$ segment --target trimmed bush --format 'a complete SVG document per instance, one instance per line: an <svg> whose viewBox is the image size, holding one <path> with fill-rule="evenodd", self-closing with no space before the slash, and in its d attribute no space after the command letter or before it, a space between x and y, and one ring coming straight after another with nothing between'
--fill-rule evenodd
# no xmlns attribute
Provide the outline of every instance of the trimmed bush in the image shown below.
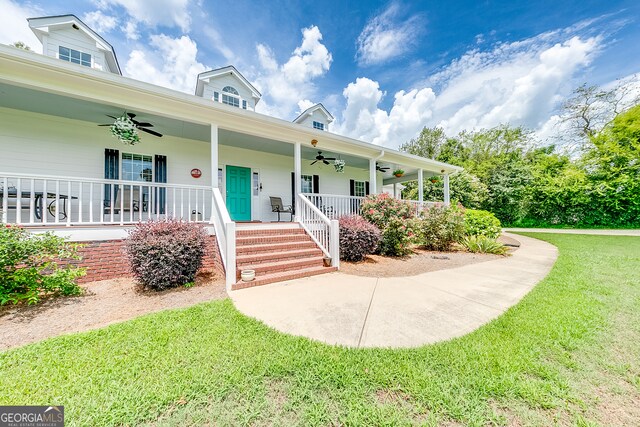
<svg viewBox="0 0 640 427"><path fill-rule="evenodd" d="M382 231L382 238L380 244L379 251L382 255L391 256L405 256L411 252L411 248L414 238L414 229L415 219L402 219L397 217L393 217L388 220L386 227Z"/></svg>
<svg viewBox="0 0 640 427"><path fill-rule="evenodd" d="M339 218L340 240L340 257L342 260L355 262L363 260L365 256L375 252L378 247L380 240L380 230L374 225L368 222L360 216L356 215L352 216L344 216Z"/></svg>
<svg viewBox="0 0 640 427"><path fill-rule="evenodd" d="M171 219L162 221L151 221L140 223L130 232L125 244L125 252L131 266L132 273L141 284L151 289L158 290L180 286L187 286L194 282L197 271L201 267L206 249L207 234L201 225Z"/></svg>
<svg viewBox="0 0 640 427"><path fill-rule="evenodd" d="M366 220L373 224L381 230L383 230L392 218L407 219L415 217L414 208L410 203L396 199L386 193L380 193L382 194L368 195L361 205L361 214Z"/></svg>
<svg viewBox="0 0 640 427"><path fill-rule="evenodd" d="M468 236L486 236L490 238L495 239L501 234L501 224L498 218L490 212L481 210L466 209L464 214L465 228L465 234Z"/></svg>
<svg viewBox="0 0 640 427"><path fill-rule="evenodd" d="M75 279L85 274L85 269L70 264L59 266L58 261L64 259L81 259L77 251L80 245L68 242L63 238L55 236L51 233L33 234L18 226L7 225L0 227L0 305L11 303L16 304L22 302L33 304L38 303L44 296L65 295L79 295L83 290L75 283Z"/></svg>
<svg viewBox="0 0 640 427"><path fill-rule="evenodd" d="M449 249L452 243L461 241L464 236L465 229L464 222L464 215L461 209L453 205L449 207L441 205L425 208L421 213L417 228L418 232L418 242L427 249L441 251L445 251Z"/></svg>
<svg viewBox="0 0 640 427"><path fill-rule="evenodd" d="M468 236L461 241L461 244L468 250L473 253L484 253L504 255L507 251L507 247L494 239L487 236L481 235L476 235L474 236Z"/></svg>

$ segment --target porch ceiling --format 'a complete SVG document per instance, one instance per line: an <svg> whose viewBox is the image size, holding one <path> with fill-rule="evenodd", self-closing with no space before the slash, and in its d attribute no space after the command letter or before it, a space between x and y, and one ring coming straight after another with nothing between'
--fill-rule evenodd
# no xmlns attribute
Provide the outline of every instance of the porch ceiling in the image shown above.
<svg viewBox="0 0 640 427"><path fill-rule="evenodd" d="M132 109L88 101L11 85L0 82L0 107L9 108L100 124L108 123L113 120L107 115L120 116L125 110L137 115L136 119L142 122L149 122L154 125L153 129L163 134L182 138L210 142L210 130L209 126L192 123L146 113L142 113ZM148 138L155 138L149 135Z"/></svg>

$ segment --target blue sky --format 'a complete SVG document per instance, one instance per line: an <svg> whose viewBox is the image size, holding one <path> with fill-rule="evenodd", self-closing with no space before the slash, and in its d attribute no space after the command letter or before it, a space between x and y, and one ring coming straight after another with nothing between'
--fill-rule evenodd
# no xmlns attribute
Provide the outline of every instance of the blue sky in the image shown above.
<svg viewBox="0 0 640 427"><path fill-rule="evenodd" d="M156 0L32 1L0 0L0 44L22 39L37 50L38 45L24 21L24 17L74 13L112 43L126 76L192 93L196 74L207 69L233 64L264 93L257 111L290 120L310 103L323 102L337 119L331 130L371 142L394 147L416 135L423 126L442 126L450 134L466 129L489 127L505 122L531 127L544 139L557 130L557 109L572 89L583 82L605 85L640 71L640 1L612 1L431 1L427 2L391 1L236 1Z"/></svg>

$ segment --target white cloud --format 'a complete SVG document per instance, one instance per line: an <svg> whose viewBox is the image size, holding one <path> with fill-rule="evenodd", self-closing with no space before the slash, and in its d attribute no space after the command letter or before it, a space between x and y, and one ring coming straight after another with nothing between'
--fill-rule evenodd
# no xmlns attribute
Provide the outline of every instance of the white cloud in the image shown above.
<svg viewBox="0 0 640 427"><path fill-rule="evenodd" d="M95 31L101 34L106 33L115 28L117 24L117 20L114 16L106 15L102 11L98 10L83 14L82 20L90 27Z"/></svg>
<svg viewBox="0 0 640 427"><path fill-rule="evenodd" d="M585 38L559 31L516 42L499 44L486 51L472 49L412 90L396 92L391 110L387 112L379 107L384 95L377 82L363 78L349 84L342 94L346 99L346 107L336 128L340 133L383 145L396 146L415 136L423 126L441 126L451 135L465 129L492 127L502 123L522 125L549 133L554 123L548 122L555 109L574 86L572 79L577 72L588 66L602 44L602 39L597 36Z"/></svg>
<svg viewBox="0 0 640 427"><path fill-rule="evenodd" d="M186 36L175 38L161 34L151 36L150 45L153 51L147 51L136 49L131 52L125 67L126 74L132 78L190 93L194 92L197 75L206 70L205 66L197 61L197 45L190 37Z"/></svg>
<svg viewBox="0 0 640 427"><path fill-rule="evenodd" d="M31 49L37 52L41 51L41 44L29 27L26 20L27 18L40 16L41 10L29 4L22 5L9 0L0 0L0 43L8 45L20 41L26 43Z"/></svg>
<svg viewBox="0 0 640 427"><path fill-rule="evenodd" d="M257 108L259 112L285 118L292 114L299 101L313 97L315 90L313 80L323 75L329 70L332 60L332 56L322 41L322 35L318 27L314 26L302 30L303 37L301 43L284 64L279 65L272 50L264 44L258 44L256 48L260 67L255 80L256 87L265 95Z"/></svg>
<svg viewBox="0 0 640 427"><path fill-rule="evenodd" d="M238 64L239 60L234 53L232 49L227 46L219 32L211 25L206 25L203 29L203 33L210 39L211 43L211 47L219 51L229 64Z"/></svg>
<svg viewBox="0 0 640 427"><path fill-rule="evenodd" d="M123 29L125 33L126 38L129 40L137 40L141 37L138 31L136 22L134 21L128 21L125 25Z"/></svg>
<svg viewBox="0 0 640 427"><path fill-rule="evenodd" d="M98 0L96 3L99 8L103 10L107 9L113 6L119 6L125 9L132 21L140 22L152 27L160 25L172 27L177 26L184 32L188 32L190 28L191 20L189 12L189 6L190 0Z"/></svg>
<svg viewBox="0 0 640 427"><path fill-rule="evenodd" d="M298 109L295 113L300 114L309 108L317 104L307 99L303 99L305 100L300 100L297 105L298 105Z"/></svg>
<svg viewBox="0 0 640 427"><path fill-rule="evenodd" d="M360 64L368 65L382 63L403 55L413 47L418 36L422 31L420 24L421 16L415 15L403 21L399 19L401 8L399 3L394 2L390 4L384 12L368 21L357 40L357 58Z"/></svg>

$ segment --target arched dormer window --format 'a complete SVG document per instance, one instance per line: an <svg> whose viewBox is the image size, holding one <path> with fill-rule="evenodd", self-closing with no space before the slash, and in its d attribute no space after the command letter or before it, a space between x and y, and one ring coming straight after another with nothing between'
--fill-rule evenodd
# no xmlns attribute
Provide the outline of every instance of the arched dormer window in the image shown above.
<svg viewBox="0 0 640 427"><path fill-rule="evenodd" d="M222 91L222 103L236 107L240 108L240 99L238 91L234 88L230 86L225 86Z"/></svg>

